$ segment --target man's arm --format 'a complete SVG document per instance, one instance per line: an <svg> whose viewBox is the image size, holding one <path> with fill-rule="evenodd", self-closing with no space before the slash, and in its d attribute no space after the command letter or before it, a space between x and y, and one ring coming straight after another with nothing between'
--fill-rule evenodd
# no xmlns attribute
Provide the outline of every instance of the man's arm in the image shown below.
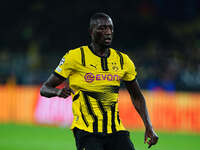
<svg viewBox="0 0 200 150"><path fill-rule="evenodd" d="M40 92L41 96L44 96L49 98L52 97L56 96L65 98L69 96L71 95L69 94L73 91L67 86L62 89L55 88L59 85L65 81L59 78L53 74L50 75L50 76L44 83L40 89Z"/></svg>
<svg viewBox="0 0 200 150"><path fill-rule="evenodd" d="M144 123L146 129L145 134L145 143L147 142L149 145L148 149L149 148L153 145L157 143L158 139L158 137L156 133L154 132L149 116L146 105L145 99L141 91L138 83L137 80L132 80L134 81L124 81L128 91L131 97L132 102L137 111L141 117ZM147 141L149 137L150 139L151 140Z"/></svg>

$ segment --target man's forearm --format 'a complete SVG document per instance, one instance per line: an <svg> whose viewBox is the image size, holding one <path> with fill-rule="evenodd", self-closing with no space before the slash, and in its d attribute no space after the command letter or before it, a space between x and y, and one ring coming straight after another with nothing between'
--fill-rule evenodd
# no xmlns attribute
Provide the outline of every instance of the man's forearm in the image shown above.
<svg viewBox="0 0 200 150"><path fill-rule="evenodd" d="M46 82L44 82L44 83L40 89L40 93L41 95L49 98L51 97L58 96L59 92L58 94L59 89L55 88L63 82L63 80L62 80L53 74L51 74L49 78L48 78Z"/></svg>
<svg viewBox="0 0 200 150"><path fill-rule="evenodd" d="M59 90L59 89L51 87L48 87L44 85L40 88L40 92L41 96L44 96L49 98L52 97L57 96L57 94Z"/></svg>
<svg viewBox="0 0 200 150"><path fill-rule="evenodd" d="M137 111L141 117L144 123L145 127L151 128L152 126L149 116L146 105L145 99L141 91L138 83L137 80L132 80L134 81L126 82L125 83L128 90L133 104Z"/></svg>
<svg viewBox="0 0 200 150"><path fill-rule="evenodd" d="M131 98L134 105L137 111L141 117L143 121L146 128L151 128L152 126L148 112L145 100L143 96L137 99L136 97L135 99Z"/></svg>

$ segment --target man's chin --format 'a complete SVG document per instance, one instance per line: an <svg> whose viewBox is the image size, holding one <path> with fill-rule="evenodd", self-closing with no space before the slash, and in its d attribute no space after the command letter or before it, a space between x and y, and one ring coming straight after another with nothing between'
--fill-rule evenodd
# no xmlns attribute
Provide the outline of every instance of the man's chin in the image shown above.
<svg viewBox="0 0 200 150"><path fill-rule="evenodd" d="M102 44L103 48L110 48L111 47L111 43L105 43L103 46Z"/></svg>

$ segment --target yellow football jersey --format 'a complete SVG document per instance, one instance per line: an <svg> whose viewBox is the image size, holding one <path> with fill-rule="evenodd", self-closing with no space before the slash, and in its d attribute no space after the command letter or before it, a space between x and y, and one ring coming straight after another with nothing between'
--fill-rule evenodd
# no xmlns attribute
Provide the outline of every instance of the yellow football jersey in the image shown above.
<svg viewBox="0 0 200 150"><path fill-rule="evenodd" d="M119 118L118 105L118 93L120 86L120 80L131 81L135 79L136 75L135 67L133 63L126 54L120 52L111 48L109 50L109 54L105 57L101 57L95 54L91 47L86 46L82 46L82 47L71 50L65 54L57 68L56 68L54 74L63 79L69 78L69 84L70 88L74 91L72 108L73 109L74 119L71 127L72 129L75 127L88 132L99 133L112 133L121 130L125 130L125 129Z"/></svg>

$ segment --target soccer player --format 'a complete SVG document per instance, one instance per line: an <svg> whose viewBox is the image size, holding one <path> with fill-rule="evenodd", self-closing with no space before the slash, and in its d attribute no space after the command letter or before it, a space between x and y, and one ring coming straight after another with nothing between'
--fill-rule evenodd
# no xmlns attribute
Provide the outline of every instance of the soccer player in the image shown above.
<svg viewBox="0 0 200 150"><path fill-rule="evenodd" d="M64 56L57 67L47 80L42 86L40 92L42 96L48 97L52 97L56 96L65 98L72 94L73 102L72 106L74 118L71 128L73 131L76 143L77 149L80 150L134 150L134 146L130 139L128 131L124 127L119 117L118 104L118 94L120 86L120 79L124 82L131 96L132 102L143 121L145 126L145 140L149 145L149 147L157 143L158 137L154 131L150 121L143 94L142 94L136 78L136 72L134 64L127 55L112 48L110 48L112 42L114 30L112 19L106 13L95 13L90 19L89 31L91 38L91 43L87 45L68 51ZM68 79L69 83L68 87L61 89L55 88L67 79Z"/></svg>

